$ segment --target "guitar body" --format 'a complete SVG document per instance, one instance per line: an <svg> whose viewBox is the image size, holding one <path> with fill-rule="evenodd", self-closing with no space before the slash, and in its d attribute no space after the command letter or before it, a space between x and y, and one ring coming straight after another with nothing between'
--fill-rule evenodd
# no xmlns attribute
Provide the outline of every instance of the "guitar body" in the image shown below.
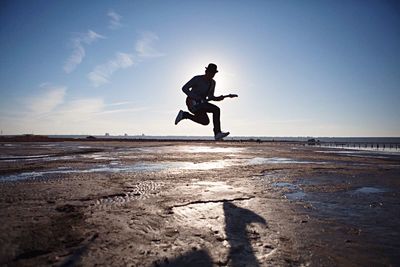
<svg viewBox="0 0 400 267"><path fill-rule="evenodd" d="M197 106L201 103L207 102L204 100L196 100L189 97L187 97L186 100L186 104L190 112L194 113L195 111L196 113L196 106Z"/></svg>
<svg viewBox="0 0 400 267"><path fill-rule="evenodd" d="M199 104L209 102L206 100L196 100L188 96L186 99L186 104L190 112L195 113L197 111L197 107ZM239 97L235 94L228 94L230 95L225 95L222 97L226 98L230 98Z"/></svg>

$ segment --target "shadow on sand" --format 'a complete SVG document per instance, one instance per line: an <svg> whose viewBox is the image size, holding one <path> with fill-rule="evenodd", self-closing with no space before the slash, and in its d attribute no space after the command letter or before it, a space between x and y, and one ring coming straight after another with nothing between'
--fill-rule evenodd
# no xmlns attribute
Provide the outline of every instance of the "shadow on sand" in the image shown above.
<svg viewBox="0 0 400 267"><path fill-rule="evenodd" d="M223 201L223 207L225 219L225 225L226 239L229 243L230 247L226 263L224 265L228 264L233 267L240 266L260 266L254 254L250 240L249 232L246 229L247 225L254 223L260 223L265 225L266 223L265 219L252 211L244 208L239 207L228 201ZM156 266L165 267L168 266L181 267L185 266L202 267L212 267L213 263L212 258L206 250L200 250L196 251L188 252L180 256L162 263L158 262L153 265Z"/></svg>

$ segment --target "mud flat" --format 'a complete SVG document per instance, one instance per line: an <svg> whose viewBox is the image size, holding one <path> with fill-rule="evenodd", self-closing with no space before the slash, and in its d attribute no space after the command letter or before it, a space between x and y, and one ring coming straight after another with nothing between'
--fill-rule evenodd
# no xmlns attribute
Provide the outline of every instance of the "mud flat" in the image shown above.
<svg viewBox="0 0 400 267"><path fill-rule="evenodd" d="M0 142L0 265L5 266L247 266L400 266L400 155L393 153L375 153L362 151L342 150L281 143L139 142L70 142Z"/></svg>

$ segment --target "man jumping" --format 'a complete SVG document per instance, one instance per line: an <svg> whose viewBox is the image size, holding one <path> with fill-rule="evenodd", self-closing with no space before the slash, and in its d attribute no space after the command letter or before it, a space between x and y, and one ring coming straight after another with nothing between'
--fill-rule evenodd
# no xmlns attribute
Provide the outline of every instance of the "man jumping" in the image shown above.
<svg viewBox="0 0 400 267"><path fill-rule="evenodd" d="M206 69L205 74L196 76L184 85L182 89L187 96L186 103L191 113L180 110L175 120L175 126L183 119L189 119L197 123L204 125L208 125L210 121L207 113L212 113L213 115L214 134L215 140L220 140L229 135L229 132L222 132L220 124L220 109L215 105L207 102L210 101L220 101L227 97L238 97L232 94L224 96L214 96L216 82L213 78L218 71L216 64L210 63Z"/></svg>

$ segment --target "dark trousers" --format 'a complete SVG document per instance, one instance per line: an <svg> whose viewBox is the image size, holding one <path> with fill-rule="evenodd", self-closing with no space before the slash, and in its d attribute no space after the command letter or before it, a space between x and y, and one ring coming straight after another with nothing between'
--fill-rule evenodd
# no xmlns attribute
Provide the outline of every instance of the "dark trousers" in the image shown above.
<svg viewBox="0 0 400 267"><path fill-rule="evenodd" d="M185 119L189 119L200 124L204 125L208 125L210 122L209 118L207 114L208 113L212 113L213 115L214 134L221 132L220 119L220 110L218 106L208 103L201 103L196 106L195 112L191 113L187 112L184 113L184 117Z"/></svg>

